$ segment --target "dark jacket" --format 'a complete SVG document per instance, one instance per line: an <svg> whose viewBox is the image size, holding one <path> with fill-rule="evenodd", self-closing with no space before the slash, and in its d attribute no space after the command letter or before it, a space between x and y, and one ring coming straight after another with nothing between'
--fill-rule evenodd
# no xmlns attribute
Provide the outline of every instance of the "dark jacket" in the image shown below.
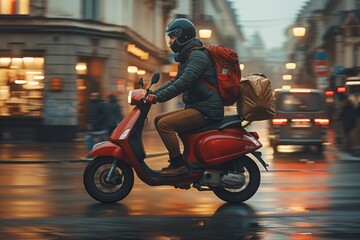
<svg viewBox="0 0 360 240"><path fill-rule="evenodd" d="M199 49L193 50L195 47L200 49L203 45L199 39L194 39L176 56L175 60L179 63L177 76L166 84L154 91L158 98L158 102L164 102L171 99L180 94L184 93L182 98L186 108L193 108L198 110L211 120L221 120L224 115L224 107L219 93L211 89L205 82L206 80L213 85L217 85L216 75L216 71L209 57L205 51Z"/></svg>
<svg viewBox="0 0 360 240"><path fill-rule="evenodd" d="M104 102L100 98L95 100L91 100L89 104L88 116L87 120L88 128L91 131L98 131L107 129L106 122L107 117L106 106Z"/></svg>
<svg viewBox="0 0 360 240"><path fill-rule="evenodd" d="M345 99L342 104L341 110L340 112L340 116L342 120L343 126L346 129L352 129L356 127L357 118L357 114L355 108L353 104L350 99Z"/></svg>
<svg viewBox="0 0 360 240"><path fill-rule="evenodd" d="M111 95L110 97L109 95L109 100L107 104L106 103L107 115L107 127L110 128L115 128L119 122L123 119L123 115L119 104L118 104L116 96Z"/></svg>

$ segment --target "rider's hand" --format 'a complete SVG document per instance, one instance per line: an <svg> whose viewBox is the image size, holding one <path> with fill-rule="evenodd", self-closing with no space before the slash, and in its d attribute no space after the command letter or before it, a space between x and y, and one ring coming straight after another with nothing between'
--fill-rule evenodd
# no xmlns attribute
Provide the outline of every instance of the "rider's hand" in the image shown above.
<svg viewBox="0 0 360 240"><path fill-rule="evenodd" d="M146 102L151 103L156 103L158 97L156 96L158 95L152 94L148 94L146 97Z"/></svg>

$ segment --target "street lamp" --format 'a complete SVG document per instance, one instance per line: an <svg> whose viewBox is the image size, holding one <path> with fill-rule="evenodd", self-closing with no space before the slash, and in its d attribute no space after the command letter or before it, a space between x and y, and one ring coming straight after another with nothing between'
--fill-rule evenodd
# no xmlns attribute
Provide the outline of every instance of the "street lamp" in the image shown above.
<svg viewBox="0 0 360 240"><path fill-rule="evenodd" d="M286 65L285 63L286 69L292 70L296 69L296 63L288 62L290 63L286 63Z"/></svg>
<svg viewBox="0 0 360 240"><path fill-rule="evenodd" d="M208 29L201 29L200 28L199 33L200 38L207 39L211 38L212 32L212 30Z"/></svg>
<svg viewBox="0 0 360 240"><path fill-rule="evenodd" d="M282 76L282 79L286 81L292 80L292 75L288 74L286 74Z"/></svg>
<svg viewBox="0 0 360 240"><path fill-rule="evenodd" d="M293 35L296 37L304 37L306 33L306 28L304 27L295 27L291 30L293 30Z"/></svg>

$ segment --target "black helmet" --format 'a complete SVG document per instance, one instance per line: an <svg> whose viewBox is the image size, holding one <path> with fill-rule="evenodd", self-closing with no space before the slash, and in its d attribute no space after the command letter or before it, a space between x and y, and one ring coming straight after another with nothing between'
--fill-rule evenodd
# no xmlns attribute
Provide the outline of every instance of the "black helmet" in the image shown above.
<svg viewBox="0 0 360 240"><path fill-rule="evenodd" d="M169 46L174 53L177 53L181 51L190 41L196 37L196 30L194 25L190 20L183 18L178 18L169 23L169 24L166 29L166 36L175 36L176 40ZM167 44L169 43L167 40Z"/></svg>

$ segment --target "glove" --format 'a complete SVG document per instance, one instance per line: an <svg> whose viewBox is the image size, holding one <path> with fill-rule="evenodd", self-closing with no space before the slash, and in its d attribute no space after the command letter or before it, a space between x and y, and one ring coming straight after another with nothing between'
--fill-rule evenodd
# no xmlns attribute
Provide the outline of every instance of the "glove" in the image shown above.
<svg viewBox="0 0 360 240"><path fill-rule="evenodd" d="M147 101L145 102L152 103L156 103L157 99L158 99L157 95L153 94L149 94L147 95L145 100Z"/></svg>

